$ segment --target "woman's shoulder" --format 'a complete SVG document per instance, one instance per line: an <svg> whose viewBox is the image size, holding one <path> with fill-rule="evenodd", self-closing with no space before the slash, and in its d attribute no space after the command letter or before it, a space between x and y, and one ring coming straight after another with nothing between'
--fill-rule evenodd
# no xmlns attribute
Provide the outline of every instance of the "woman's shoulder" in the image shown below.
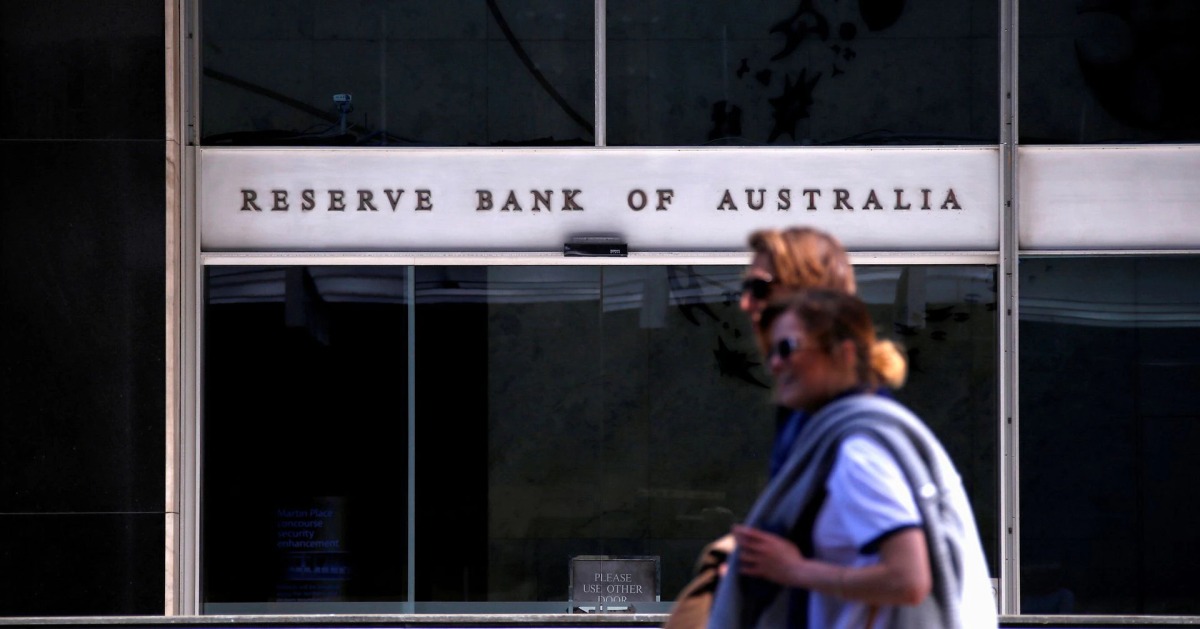
<svg viewBox="0 0 1200 629"><path fill-rule="evenodd" d="M903 474L891 451L872 436L864 434L851 434L839 444L833 475L863 481L874 478L903 479Z"/></svg>

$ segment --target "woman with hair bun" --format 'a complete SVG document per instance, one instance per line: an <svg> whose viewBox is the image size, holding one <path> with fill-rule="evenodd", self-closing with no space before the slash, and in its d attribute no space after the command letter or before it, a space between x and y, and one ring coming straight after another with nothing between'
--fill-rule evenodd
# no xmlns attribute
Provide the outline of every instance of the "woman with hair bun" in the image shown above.
<svg viewBox="0 0 1200 629"><path fill-rule="evenodd" d="M979 536L961 478L939 441L915 415L884 392L902 384L907 370L904 357L893 343L877 339L867 308L858 298L839 291L812 289L762 309L757 323L767 347L776 404L803 411L806 419L781 468L774 474L742 525L735 526L736 549L729 560L728 576L720 580L708 624L709 628L794 627L846 628L853 627L997 627L997 616Z"/></svg>
<svg viewBox="0 0 1200 629"><path fill-rule="evenodd" d="M767 351L762 335L757 333L760 316L771 301L785 298L803 289L818 288L854 293L856 289L854 270L844 246L831 234L811 227L795 226L782 229L761 229L749 234L748 243L752 256L744 274L739 307L749 318L762 351ZM704 547L694 568L695 576L678 595L663 629L689 629L705 625L710 610L713 593L717 583L727 573L725 561L736 545L733 534L726 534ZM776 408L772 446L767 473L773 477L778 471L806 417L802 411L781 406Z"/></svg>

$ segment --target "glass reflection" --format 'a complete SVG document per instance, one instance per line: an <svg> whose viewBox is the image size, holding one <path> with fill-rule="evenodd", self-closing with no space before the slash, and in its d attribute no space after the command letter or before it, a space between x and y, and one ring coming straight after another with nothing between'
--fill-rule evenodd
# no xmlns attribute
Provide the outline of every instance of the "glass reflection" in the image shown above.
<svg viewBox="0 0 1200 629"><path fill-rule="evenodd" d="M421 146L590 145L594 143L594 34L591 3L562 3L533 0L367 0L351 3L310 0L260 3L208 0L202 3L202 143L207 145L330 146Z"/></svg>
<svg viewBox="0 0 1200 629"><path fill-rule="evenodd" d="M1200 465L1195 453L1200 447L1196 422L1200 407L1200 257L1179 258L1026 258L1020 265L1021 612L1031 614L1198 614L1200 607L1194 594L1200 583L1188 553L1200 524L1200 510L1190 498Z"/></svg>
<svg viewBox="0 0 1200 629"><path fill-rule="evenodd" d="M998 143L998 3L994 0L912 2L877 0L846 3L832 0L770 0L752 3L711 0L684 3L608 0L608 143L615 145L891 145L992 144Z"/></svg>
<svg viewBox="0 0 1200 629"><path fill-rule="evenodd" d="M1137 0L1129 2L1040 2L1020 4L1020 139L1021 143L1068 144L1117 143L1179 143L1200 141L1200 117L1196 116L1191 84L1200 72L1200 42L1195 35L1200 27L1200 4L1190 0Z"/></svg>
<svg viewBox="0 0 1200 629"><path fill-rule="evenodd" d="M346 601L403 601L407 585L407 487L402 480L407 463L407 311L403 299L406 274L404 268L286 267L207 267L204 320L203 397L202 597L209 613L220 613L214 604L276 603L306 605ZM260 606L236 611L265 611Z"/></svg>
<svg viewBox="0 0 1200 629"><path fill-rule="evenodd" d="M739 306L742 266L506 266L411 268L415 304L406 300L409 269L386 267L208 267L205 322L204 598L209 612L375 611L560 613L568 610L570 559L585 556L658 557L661 601L635 604L636 611L663 612L689 578L697 551L741 517L765 481L773 422L767 373ZM989 267L871 267L857 268L860 290L882 332L902 342L911 363L909 382L897 394L937 431L964 475L992 566L996 567L996 349L994 271ZM324 589L312 585L306 599L279 584L307 583L316 559L277 544L343 541L348 549ZM414 456L415 554L406 553L409 449ZM415 363L414 443L408 444L408 359ZM414 601L408 600L406 572L412 564ZM303 536L317 526L328 536ZM406 336L410 312L416 335Z"/></svg>

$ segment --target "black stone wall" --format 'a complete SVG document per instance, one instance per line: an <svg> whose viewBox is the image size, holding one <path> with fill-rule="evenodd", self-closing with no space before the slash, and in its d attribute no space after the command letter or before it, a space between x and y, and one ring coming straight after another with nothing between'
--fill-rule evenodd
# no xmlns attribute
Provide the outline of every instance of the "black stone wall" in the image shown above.
<svg viewBox="0 0 1200 629"><path fill-rule="evenodd" d="M164 5L160 0L22 0L0 3L0 616L163 614L164 579L164 412L165 162Z"/></svg>

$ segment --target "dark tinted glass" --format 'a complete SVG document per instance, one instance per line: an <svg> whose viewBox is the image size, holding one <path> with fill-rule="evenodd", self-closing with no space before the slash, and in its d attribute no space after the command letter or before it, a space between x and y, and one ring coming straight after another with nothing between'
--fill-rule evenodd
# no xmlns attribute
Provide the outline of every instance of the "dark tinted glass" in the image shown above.
<svg viewBox="0 0 1200 629"><path fill-rule="evenodd" d="M994 144L998 142L998 3L994 0L939 0L906 3L902 0L760 0L755 2L640 0L608 1L608 138L612 145L773 145Z"/></svg>
<svg viewBox="0 0 1200 629"><path fill-rule="evenodd" d="M355 2L294 1L245 3L234 0L206 0L202 4L202 143L212 145L305 145L422 146L594 144L594 35L592 3L539 0L366 0Z"/></svg>
<svg viewBox="0 0 1200 629"><path fill-rule="evenodd" d="M1200 510L1195 501L1195 480L1200 473L1200 357L1200 257L1179 258L1029 259L1021 261L1020 325L1021 613L1144 614L1193 615L1200 613L1199 580L1192 561L1196 530L1200 529Z"/></svg>
<svg viewBox="0 0 1200 629"><path fill-rule="evenodd" d="M699 549L743 516L764 483L774 416L769 397L769 377L738 304L742 267L603 267L417 268L418 315L418 384L418 475L418 497L442 508L418 508L418 546L448 550L418 558L419 601L541 602L524 610L560 611L569 591L569 559L589 555L660 557L662 612L688 579ZM912 362L911 378L897 396L923 416L946 444L967 482L993 566L996 543L995 313L992 270L984 267L866 267L859 269L861 290L881 331L902 342ZM454 473L466 479L448 491L442 483Z"/></svg>
<svg viewBox="0 0 1200 629"><path fill-rule="evenodd" d="M405 271L374 267L210 268L205 330L205 596L209 612L309 610L314 600L375 611L460 612L564 612L569 608L571 559L590 556L653 557L660 564L659 601L632 604L637 611L664 612L689 578L698 551L742 517L765 482L774 419L768 374L738 303L743 269L739 266L415 267L412 341L406 342ZM983 267L865 267L858 269L861 291L881 332L902 342L911 362L910 380L896 395L926 419L946 445L967 483L992 566L996 566L996 338L992 268ZM334 552L340 571L319 580L301 571L310 554ZM411 351L414 363L414 477L409 478L407 363ZM415 554L406 554L409 481L413 484ZM307 548L307 544L341 541L341 549ZM415 602L406 604L410 561Z"/></svg>
<svg viewBox="0 0 1200 629"><path fill-rule="evenodd" d="M207 303L204 313L203 406L202 596L208 613L221 613L214 603L344 601L398 601L406 598L408 510L407 458L407 311L404 303L405 271L401 268L348 269L343 267L207 268Z"/></svg>
<svg viewBox="0 0 1200 629"><path fill-rule="evenodd" d="M1019 129L1022 142L1055 144L1193 142L1200 140L1200 116L1196 115L1192 85L1200 72L1200 4L1192 0L1137 0L1121 2L1058 1L1020 3Z"/></svg>

